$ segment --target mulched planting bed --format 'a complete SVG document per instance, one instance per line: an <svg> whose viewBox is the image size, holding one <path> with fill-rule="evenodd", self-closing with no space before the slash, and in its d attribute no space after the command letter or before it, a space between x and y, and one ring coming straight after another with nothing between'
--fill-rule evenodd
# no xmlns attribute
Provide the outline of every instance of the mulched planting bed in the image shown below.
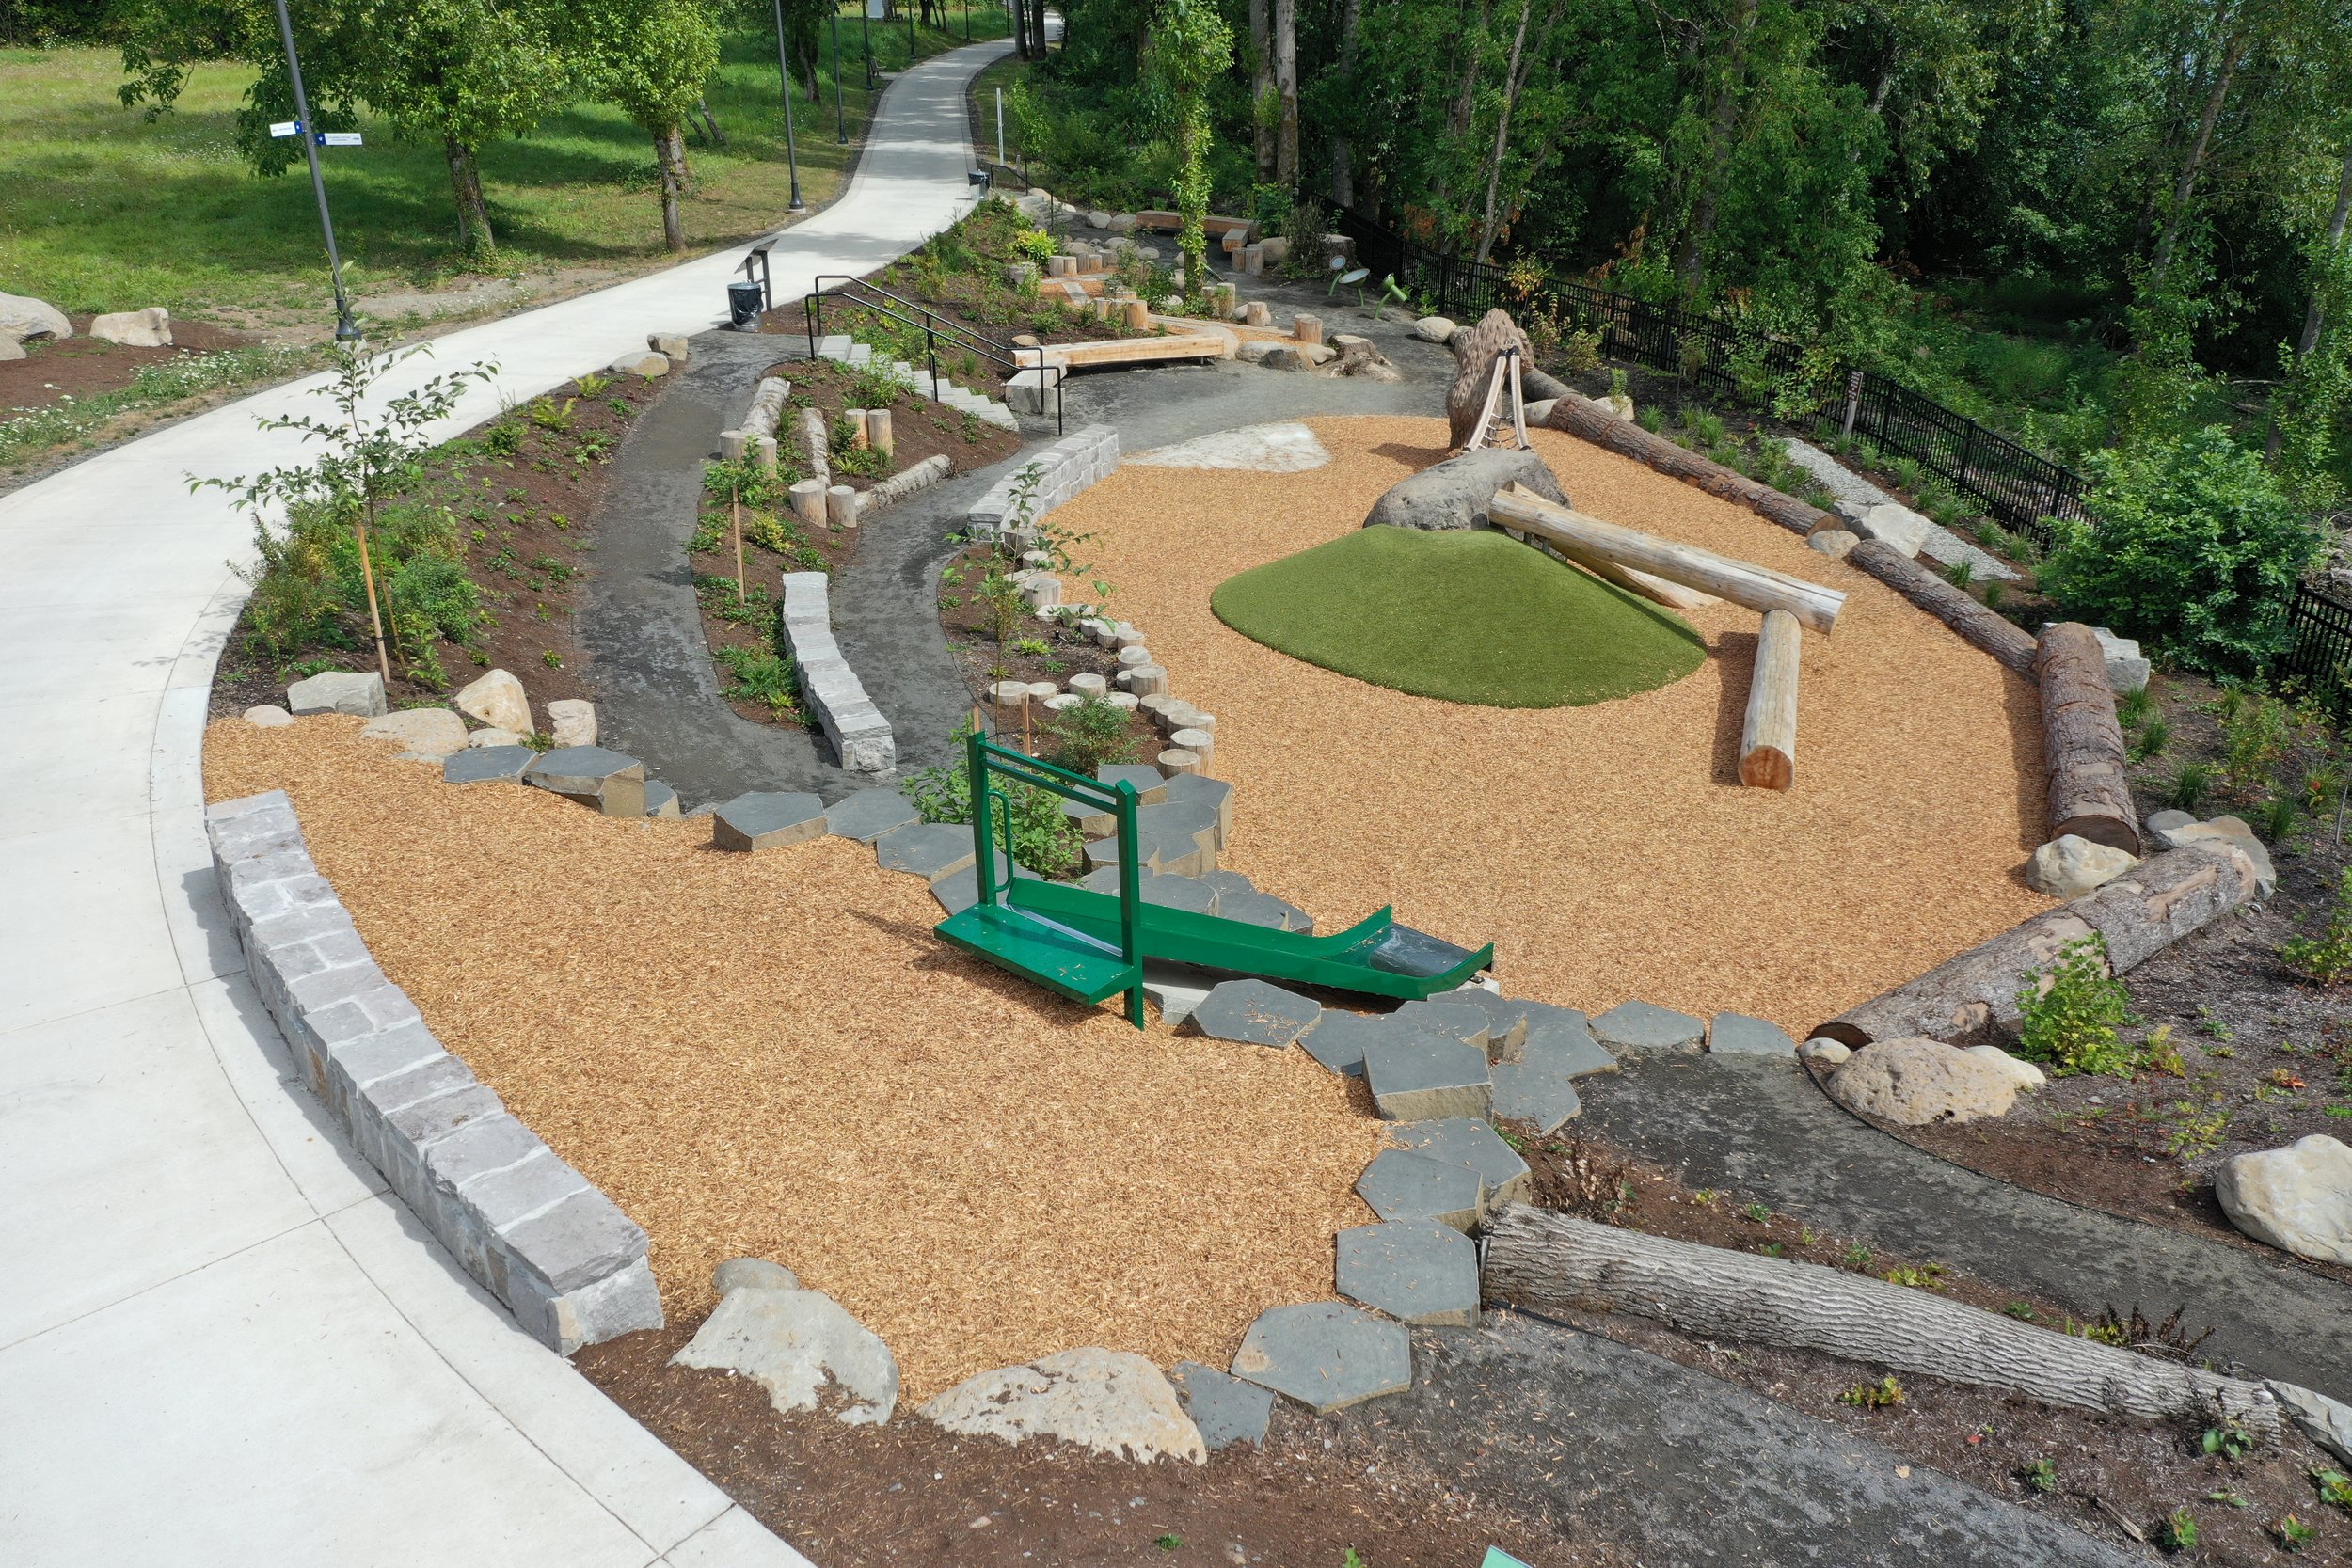
<svg viewBox="0 0 2352 1568"><path fill-rule="evenodd" d="M24 341L25 358L0 361L0 414L29 410L69 399L81 400L127 387L145 367L203 353L256 346L262 338L199 322L173 320L173 347L148 348L108 342L87 336L92 316L69 315L76 335L62 341L42 337Z"/></svg>
<svg viewBox="0 0 2352 1568"><path fill-rule="evenodd" d="M1575 1313L1570 1323L1726 1379L1884 1445L1909 1459L2120 1544L2135 1544L2121 1519L2153 1542L2175 1509L2188 1508L2198 1529L2200 1561L2252 1564L2280 1560L2276 1526L2291 1513L2316 1532L2305 1551L2320 1561L2352 1549L2352 1517L2321 1500L2312 1473L2343 1465L2290 1428L2280 1443L2233 1458L2203 1451L2204 1421L2149 1422L2064 1408L1820 1354L1742 1341L1698 1341L1654 1322L1627 1315ZM2048 1301L1916 1258L1889 1254L1812 1227L1736 1192L1689 1188L1661 1168L1568 1128L1548 1138L1520 1123L1510 1136L1532 1168L1538 1205L1645 1233L1838 1268L1935 1292L1947 1299L2170 1358L2194 1360L2201 1325L2167 1321L2164 1304L2112 1303L2088 1322ZM1891 1374L1902 1393L1899 1403L1861 1403L1864 1388L1883 1394ZM2051 1465L2046 1486L2034 1478L2041 1461Z"/></svg>
<svg viewBox="0 0 2352 1568"><path fill-rule="evenodd" d="M1005 561L991 543L968 546L942 570L940 623L976 705L986 704L991 687L1001 681L1068 683L1071 675L1095 673L1109 679L1120 669L1114 650L1099 647L1088 634L1021 608L1017 615L1003 617L1005 637L998 639L1000 614L991 607L986 584L993 570L1018 570L1017 564ZM1136 761L1151 761L1165 745L1147 715L1130 713L1127 731ZM1007 736L1041 754L1051 753L1043 721L1034 718L1025 732Z"/></svg>
<svg viewBox="0 0 2352 1568"><path fill-rule="evenodd" d="M661 394L667 382L615 375L592 379L593 394L577 384L532 401L440 448L422 494L450 510L455 524L459 560L490 615L480 642L473 651L444 641L434 643L441 678L403 659L395 649L388 699L393 707L439 703L491 667L516 674L537 713L552 699L593 697L572 626L581 584L593 570L596 515L610 480L610 461L628 430ZM363 598L342 609L324 634L273 659L252 636L253 605L249 602L226 649L213 689L211 711L218 717L259 704L282 704L288 682L322 669L372 670L376 667Z"/></svg>

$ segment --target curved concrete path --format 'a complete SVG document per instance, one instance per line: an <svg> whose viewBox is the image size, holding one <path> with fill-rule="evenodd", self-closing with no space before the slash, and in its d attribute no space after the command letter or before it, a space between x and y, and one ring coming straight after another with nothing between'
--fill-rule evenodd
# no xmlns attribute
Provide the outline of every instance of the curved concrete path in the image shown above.
<svg viewBox="0 0 2352 1568"><path fill-rule="evenodd" d="M255 430L255 419L307 406L314 377L188 420L0 499L0 737L11 790L0 829L0 1560L11 1564L501 1563L508 1568L803 1563L802 1560L555 1356L532 1341L445 1257L296 1087L215 902L201 825L200 747L212 670L244 594L228 562L250 558L250 525L189 476L235 476L299 457L294 442ZM966 85L1006 44L959 50L911 71L887 91L856 179L836 205L789 230L774 253L778 297L797 297L816 273L868 271L949 222L969 203ZM441 339L382 384L388 397L439 371L495 359L498 382L470 389L444 435L612 360L654 330L697 332L716 323L740 255L728 253Z"/></svg>

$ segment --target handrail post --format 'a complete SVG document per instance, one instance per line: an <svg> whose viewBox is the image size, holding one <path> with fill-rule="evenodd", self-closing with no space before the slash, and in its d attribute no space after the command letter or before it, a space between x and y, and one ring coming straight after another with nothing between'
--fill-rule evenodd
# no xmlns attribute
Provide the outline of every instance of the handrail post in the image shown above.
<svg viewBox="0 0 2352 1568"><path fill-rule="evenodd" d="M1120 898L1121 955L1124 961L1136 967L1136 980L1127 990L1127 1019L1136 1028L1145 1027L1144 992L1141 981L1141 918L1140 870L1136 840L1137 796L1133 784L1122 778L1113 786L1119 800L1118 820Z"/></svg>
<svg viewBox="0 0 2352 1568"><path fill-rule="evenodd" d="M977 728L966 738L967 766L973 832L976 850L976 881L980 904L995 906L993 872L993 852L987 781L988 769L983 734Z"/></svg>
<svg viewBox="0 0 2352 1568"><path fill-rule="evenodd" d="M809 356L813 361L818 356L818 340L821 325L821 292L814 292L804 298L804 325L807 329L809 343Z"/></svg>

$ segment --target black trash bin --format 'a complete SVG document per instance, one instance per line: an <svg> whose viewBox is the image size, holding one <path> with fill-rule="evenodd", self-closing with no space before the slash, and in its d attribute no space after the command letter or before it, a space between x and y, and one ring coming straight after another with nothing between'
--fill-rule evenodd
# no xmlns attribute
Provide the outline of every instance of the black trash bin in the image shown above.
<svg viewBox="0 0 2352 1568"><path fill-rule="evenodd" d="M758 322L763 307L763 289L757 281L743 280L727 284L727 292L731 326L739 329L753 326Z"/></svg>

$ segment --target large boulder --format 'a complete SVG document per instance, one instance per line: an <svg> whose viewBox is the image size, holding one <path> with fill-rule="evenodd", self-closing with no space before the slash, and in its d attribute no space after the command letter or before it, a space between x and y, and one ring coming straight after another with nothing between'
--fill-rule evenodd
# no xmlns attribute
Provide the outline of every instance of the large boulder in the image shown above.
<svg viewBox="0 0 2352 1568"><path fill-rule="evenodd" d="M1414 336L1424 341L1438 344L1446 344L1459 328L1450 318L1433 315L1420 318L1413 323L1411 329Z"/></svg>
<svg viewBox="0 0 2352 1568"><path fill-rule="evenodd" d="M2030 858L2025 872L2026 883L2036 891L2061 900L2070 900L2094 891L2139 863L2138 858L2125 850L2090 841L2074 834L2064 834L2037 847Z"/></svg>
<svg viewBox="0 0 2352 1568"><path fill-rule="evenodd" d="M1903 1037L1871 1044L1856 1052L1828 1081L1832 1095L1863 1116L1903 1126L1968 1121L2006 1114L2013 1104L2019 1083L2010 1073L1951 1045L1921 1037Z"/></svg>
<svg viewBox="0 0 2352 1568"><path fill-rule="evenodd" d="M1518 349L1524 368L1534 360L1525 335L1507 313L1496 308L1453 341L1456 370L1446 399L1452 446L1459 449L1476 434L1495 362L1506 350Z"/></svg>
<svg viewBox="0 0 2352 1568"><path fill-rule="evenodd" d="M72 338L73 331L65 314L44 301L32 297L0 293L0 337L22 340L26 338L46 337L60 340Z"/></svg>
<svg viewBox="0 0 2352 1568"><path fill-rule="evenodd" d="M385 686L380 673L327 671L289 685L287 706L294 716L335 712L372 718L385 715L389 710Z"/></svg>
<svg viewBox="0 0 2352 1568"><path fill-rule="evenodd" d="M1891 500L1864 505L1841 500L1836 509L1846 519L1846 531L1864 538L1883 542L1904 556L1915 558L1929 538L1931 521L1915 511Z"/></svg>
<svg viewBox="0 0 2352 1568"><path fill-rule="evenodd" d="M1514 482L1561 505L1568 504L1563 489L1542 458L1529 450L1484 449L1449 458L1396 483L1376 501L1365 518L1365 526L1382 525L1430 530L1454 530L1489 526L1488 509L1495 493Z"/></svg>
<svg viewBox="0 0 2352 1568"><path fill-rule="evenodd" d="M453 700L458 711L487 726L524 735L532 734L535 727L525 690L518 679L506 670L494 668L458 691Z"/></svg>
<svg viewBox="0 0 2352 1568"><path fill-rule="evenodd" d="M1030 1364L985 1371L938 1395L919 1408L921 1414L952 1433L993 1436L1013 1442L1035 1436L1054 1437L1101 1453L1147 1461L1165 1454L1200 1464L1207 1452L1199 1428L1185 1413L1167 1377L1151 1361L1132 1353L1089 1348L1056 1353Z"/></svg>
<svg viewBox="0 0 2352 1568"><path fill-rule="evenodd" d="M153 348L174 346L167 309L155 307L140 310L102 314L94 317L87 331L92 338L123 345Z"/></svg>
<svg viewBox="0 0 2352 1568"><path fill-rule="evenodd" d="M896 1362L885 1344L824 1293L813 1291L739 1286L728 1290L691 1341L672 1358L672 1365L728 1370L760 1383L779 1414L814 1409L826 1384L836 1385L845 1402L836 1418L849 1424L883 1424L894 1413L900 1380Z"/></svg>
<svg viewBox="0 0 2352 1568"><path fill-rule="evenodd" d="M558 747L596 745L598 738L598 722L594 704L582 699L557 699L546 704L554 745Z"/></svg>
<svg viewBox="0 0 2352 1568"><path fill-rule="evenodd" d="M2276 893L2276 871L2265 847L2244 820L2233 815L2221 815L2201 823L2183 812L2169 810L2153 814L2146 822L2151 834L2169 848L2196 848L2212 853L2226 853L2231 847L2242 851L2254 865L2258 896L2267 898Z"/></svg>
<svg viewBox="0 0 2352 1568"><path fill-rule="evenodd" d="M394 741L404 747L403 756L437 761L468 748L469 736L463 720L447 708L433 706L401 710L373 720L361 729L361 737Z"/></svg>
<svg viewBox="0 0 2352 1568"><path fill-rule="evenodd" d="M2325 1134L2311 1134L2283 1148L2238 1155L2224 1163L2215 1179L2216 1195L2232 1222L2245 1234L2298 1256L2330 1263L2352 1264L2352 1147Z"/></svg>

